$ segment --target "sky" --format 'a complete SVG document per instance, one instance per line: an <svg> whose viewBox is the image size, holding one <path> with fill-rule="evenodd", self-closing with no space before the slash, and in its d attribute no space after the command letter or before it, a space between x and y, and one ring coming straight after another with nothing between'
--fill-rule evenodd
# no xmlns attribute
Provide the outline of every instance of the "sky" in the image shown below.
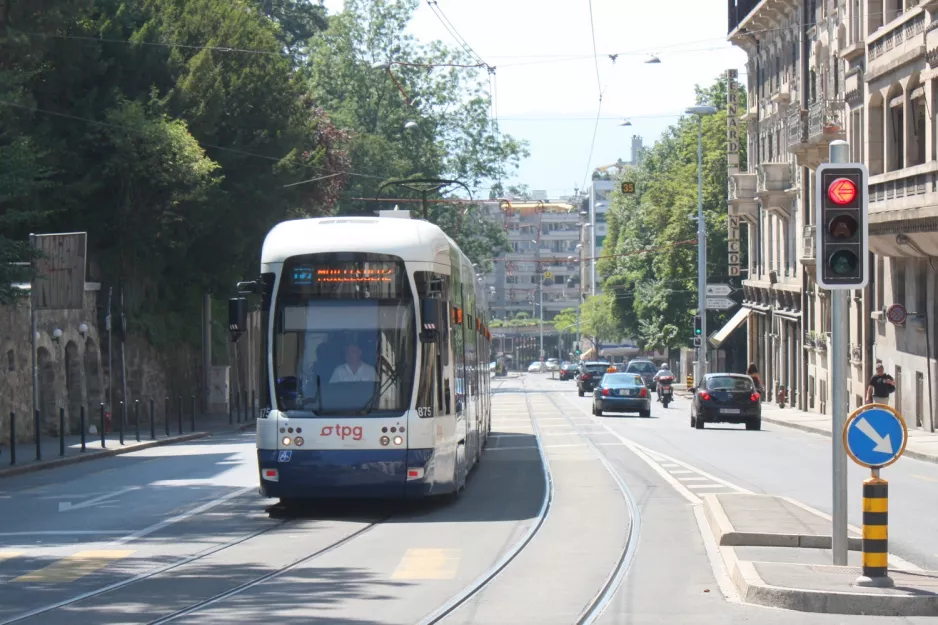
<svg viewBox="0 0 938 625"><path fill-rule="evenodd" d="M529 141L530 157L523 161L510 183L524 183L555 198L585 187L594 168L630 158L631 136L640 135L648 147L694 103L694 85L709 85L728 68L740 70L740 83L745 84L745 53L727 43L726 0L437 0L437 6L459 33L488 65L496 67L498 120L502 132ZM423 43L436 39L455 47L456 41L424 0L411 20L410 32ZM341 11L344 0L324 0L330 13ZM653 54L662 61L658 64L644 63ZM633 126L618 126L626 117ZM592 54L594 32L596 55ZM615 63L608 57L617 53Z"/></svg>

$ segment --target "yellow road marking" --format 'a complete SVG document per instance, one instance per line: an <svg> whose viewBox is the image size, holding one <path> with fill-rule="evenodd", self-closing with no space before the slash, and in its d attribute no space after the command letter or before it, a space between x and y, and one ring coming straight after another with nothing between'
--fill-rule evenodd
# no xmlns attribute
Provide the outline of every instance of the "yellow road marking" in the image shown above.
<svg viewBox="0 0 938 625"><path fill-rule="evenodd" d="M912 476L925 481L934 482L938 482L938 479L936 479L929 477L917 474L913 474Z"/></svg>
<svg viewBox="0 0 938 625"><path fill-rule="evenodd" d="M23 551L0 551L0 564L5 560L15 558L23 554Z"/></svg>
<svg viewBox="0 0 938 625"><path fill-rule="evenodd" d="M59 560L50 565L23 575L12 580L12 582L36 582L40 583L59 582L70 582L95 572L105 567L113 561L130 556L135 550L88 550L80 552Z"/></svg>
<svg viewBox="0 0 938 625"><path fill-rule="evenodd" d="M453 579L457 571L461 553L461 549L441 549L419 548L407 550L400 563L392 576L392 579L407 580L436 580Z"/></svg>

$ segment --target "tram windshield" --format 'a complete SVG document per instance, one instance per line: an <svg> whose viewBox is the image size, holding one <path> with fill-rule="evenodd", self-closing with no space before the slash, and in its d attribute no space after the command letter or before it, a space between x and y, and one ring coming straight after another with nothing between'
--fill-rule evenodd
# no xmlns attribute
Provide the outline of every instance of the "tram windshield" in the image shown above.
<svg viewBox="0 0 938 625"><path fill-rule="evenodd" d="M275 377L278 408L294 416L383 416L402 413L409 407L413 383L416 335L413 299L403 264L399 261L375 260L374 255L349 254L304 257L285 263L277 298L274 322L273 371Z"/></svg>

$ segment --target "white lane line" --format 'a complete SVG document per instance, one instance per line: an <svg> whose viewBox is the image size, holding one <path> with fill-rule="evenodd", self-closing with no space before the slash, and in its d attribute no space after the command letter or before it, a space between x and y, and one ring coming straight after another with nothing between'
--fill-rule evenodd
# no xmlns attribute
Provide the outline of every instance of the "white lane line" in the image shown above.
<svg viewBox="0 0 938 625"><path fill-rule="evenodd" d="M670 474L675 475L694 474L695 472L687 469L675 470L668 469Z"/></svg>
<svg viewBox="0 0 938 625"><path fill-rule="evenodd" d="M708 481L708 478L696 476L692 477L679 477L678 479L683 482L698 481Z"/></svg>
<svg viewBox="0 0 938 625"><path fill-rule="evenodd" d="M209 501L188 511L173 517L164 520L114 541L108 544L119 545L128 543L163 529L173 524L184 521L192 517L202 513L230 500L251 491L256 491L256 485L239 489L229 493L223 496Z"/></svg>
<svg viewBox="0 0 938 625"><path fill-rule="evenodd" d="M720 484L687 484L686 486L691 489L699 490L700 489L721 489L728 488L727 486Z"/></svg>
<svg viewBox="0 0 938 625"><path fill-rule="evenodd" d="M499 447L491 447L486 449L486 451L496 451L519 450L538 450L536 445L531 446L521 446Z"/></svg>
<svg viewBox="0 0 938 625"><path fill-rule="evenodd" d="M676 463L690 470L694 473L708 478L714 482L720 483L741 493L748 494L756 494L752 491L739 486L708 473L689 464L658 452L656 454L671 462ZM646 452L647 448L636 443L632 444ZM621 436L617 434L615 436Z"/></svg>

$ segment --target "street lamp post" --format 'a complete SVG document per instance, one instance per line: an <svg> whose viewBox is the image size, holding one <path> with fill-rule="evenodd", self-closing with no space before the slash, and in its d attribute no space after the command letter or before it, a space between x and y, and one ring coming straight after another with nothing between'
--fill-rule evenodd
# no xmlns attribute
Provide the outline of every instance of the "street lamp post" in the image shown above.
<svg viewBox="0 0 938 625"><path fill-rule="evenodd" d="M687 108L686 113L697 116L698 122L698 207L697 211L698 265L698 298L699 314L701 318L701 343L697 360L698 364L694 383L699 384L707 370L707 336L706 295L707 273L706 267L707 255L706 225L703 212L703 171L702 132L703 116L716 114L717 110L714 106L695 106Z"/></svg>

